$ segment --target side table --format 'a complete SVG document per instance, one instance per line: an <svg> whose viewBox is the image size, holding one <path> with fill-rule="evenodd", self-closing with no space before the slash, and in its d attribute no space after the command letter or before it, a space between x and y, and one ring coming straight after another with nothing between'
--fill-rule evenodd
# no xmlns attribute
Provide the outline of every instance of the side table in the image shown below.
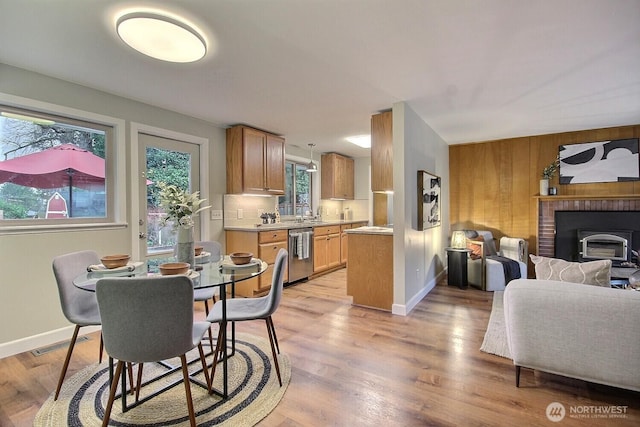
<svg viewBox="0 0 640 427"><path fill-rule="evenodd" d="M448 285L458 286L459 288L464 289L468 287L467 266L468 255L471 251L467 249L446 248L447 256L447 267Z"/></svg>

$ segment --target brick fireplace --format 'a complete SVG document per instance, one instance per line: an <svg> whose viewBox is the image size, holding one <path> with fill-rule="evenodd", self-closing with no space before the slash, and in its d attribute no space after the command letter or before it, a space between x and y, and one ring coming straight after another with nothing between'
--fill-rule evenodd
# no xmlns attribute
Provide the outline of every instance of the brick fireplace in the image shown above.
<svg viewBox="0 0 640 427"><path fill-rule="evenodd" d="M614 212L621 211L640 211L640 196L636 195L622 196L612 198L596 197L590 198L583 196L578 198L557 196L540 198L538 208L538 243L537 254L541 256L550 257L554 257L555 253L555 233L556 229L555 216L555 211L610 211Z"/></svg>

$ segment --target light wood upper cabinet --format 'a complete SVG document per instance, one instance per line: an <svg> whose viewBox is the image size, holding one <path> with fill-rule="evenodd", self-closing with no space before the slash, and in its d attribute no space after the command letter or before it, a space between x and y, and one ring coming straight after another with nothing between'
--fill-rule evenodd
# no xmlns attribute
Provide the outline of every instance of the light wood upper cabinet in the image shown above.
<svg viewBox="0 0 640 427"><path fill-rule="evenodd" d="M321 160L322 164L321 189L321 199L335 199L354 200L354 160L336 153L322 154Z"/></svg>
<svg viewBox="0 0 640 427"><path fill-rule="evenodd" d="M371 186L372 191L393 191L393 173L392 128L392 112L390 111L371 116Z"/></svg>
<svg viewBox="0 0 640 427"><path fill-rule="evenodd" d="M284 193L285 184L284 179L285 162L284 157L284 138L244 126L235 126L227 130L227 194L240 194L244 193L278 195Z"/></svg>

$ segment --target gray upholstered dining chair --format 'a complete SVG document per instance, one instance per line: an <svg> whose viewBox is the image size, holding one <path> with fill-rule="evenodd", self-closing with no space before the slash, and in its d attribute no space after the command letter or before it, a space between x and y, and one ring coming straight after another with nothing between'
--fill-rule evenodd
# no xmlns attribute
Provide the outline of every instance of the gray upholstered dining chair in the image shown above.
<svg viewBox="0 0 640 427"><path fill-rule="evenodd" d="M268 294L264 297L252 298L233 298L226 300L227 308L227 321L232 321L265 320L277 375L281 387L282 383L276 351L279 353L279 347L272 317L278 307L281 300L283 289L284 272L287 266L288 252L284 249L280 249L276 256L272 278L271 288ZM223 301L218 301L214 306L206 320L212 323L220 323L218 338L216 348L214 352L214 362L212 368L211 376L212 380L215 374L216 362L222 349L221 343L223 336L223 331L226 327L222 322L222 307Z"/></svg>
<svg viewBox="0 0 640 427"><path fill-rule="evenodd" d="M109 357L118 360L103 420L103 427L108 425L119 376L124 375L122 371L124 362L155 362L177 357L181 359L184 384L191 426L196 426L186 357L186 353L197 346L207 386L211 392L211 383L201 343L202 338L210 326L208 322L194 322L193 285L191 279L184 275L132 278L103 278L96 283L96 292L102 323L104 346Z"/></svg>
<svg viewBox="0 0 640 427"><path fill-rule="evenodd" d="M203 302L205 309L205 314L208 316L210 310L208 302L210 299L215 305L215 296L218 289L217 287L209 287L211 288L194 289L194 301ZM210 261L213 262L220 260L222 256L222 248L219 242L213 241L199 241L195 242L195 246L202 246L204 251L210 253ZM213 342L211 330L210 328L208 332L209 341L212 351L213 349Z"/></svg>
<svg viewBox="0 0 640 427"><path fill-rule="evenodd" d="M52 263L53 271L57 284L62 311L69 322L75 324L74 332L70 342L54 396L54 401L58 398L80 328L84 326L101 325L101 320L95 293L79 289L73 283L74 278L86 271L88 266L100 264L100 259L96 251L86 250L66 254L55 257ZM102 361L103 342L101 336L99 361Z"/></svg>

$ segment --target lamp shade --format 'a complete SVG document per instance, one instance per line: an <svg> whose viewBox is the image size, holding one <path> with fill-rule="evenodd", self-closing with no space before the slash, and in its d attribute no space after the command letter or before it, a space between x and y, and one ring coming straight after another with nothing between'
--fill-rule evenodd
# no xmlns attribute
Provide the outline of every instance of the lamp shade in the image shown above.
<svg viewBox="0 0 640 427"><path fill-rule="evenodd" d="M466 237L464 231L454 231L452 234L451 243L451 247L454 248L458 249L462 249L466 248Z"/></svg>

